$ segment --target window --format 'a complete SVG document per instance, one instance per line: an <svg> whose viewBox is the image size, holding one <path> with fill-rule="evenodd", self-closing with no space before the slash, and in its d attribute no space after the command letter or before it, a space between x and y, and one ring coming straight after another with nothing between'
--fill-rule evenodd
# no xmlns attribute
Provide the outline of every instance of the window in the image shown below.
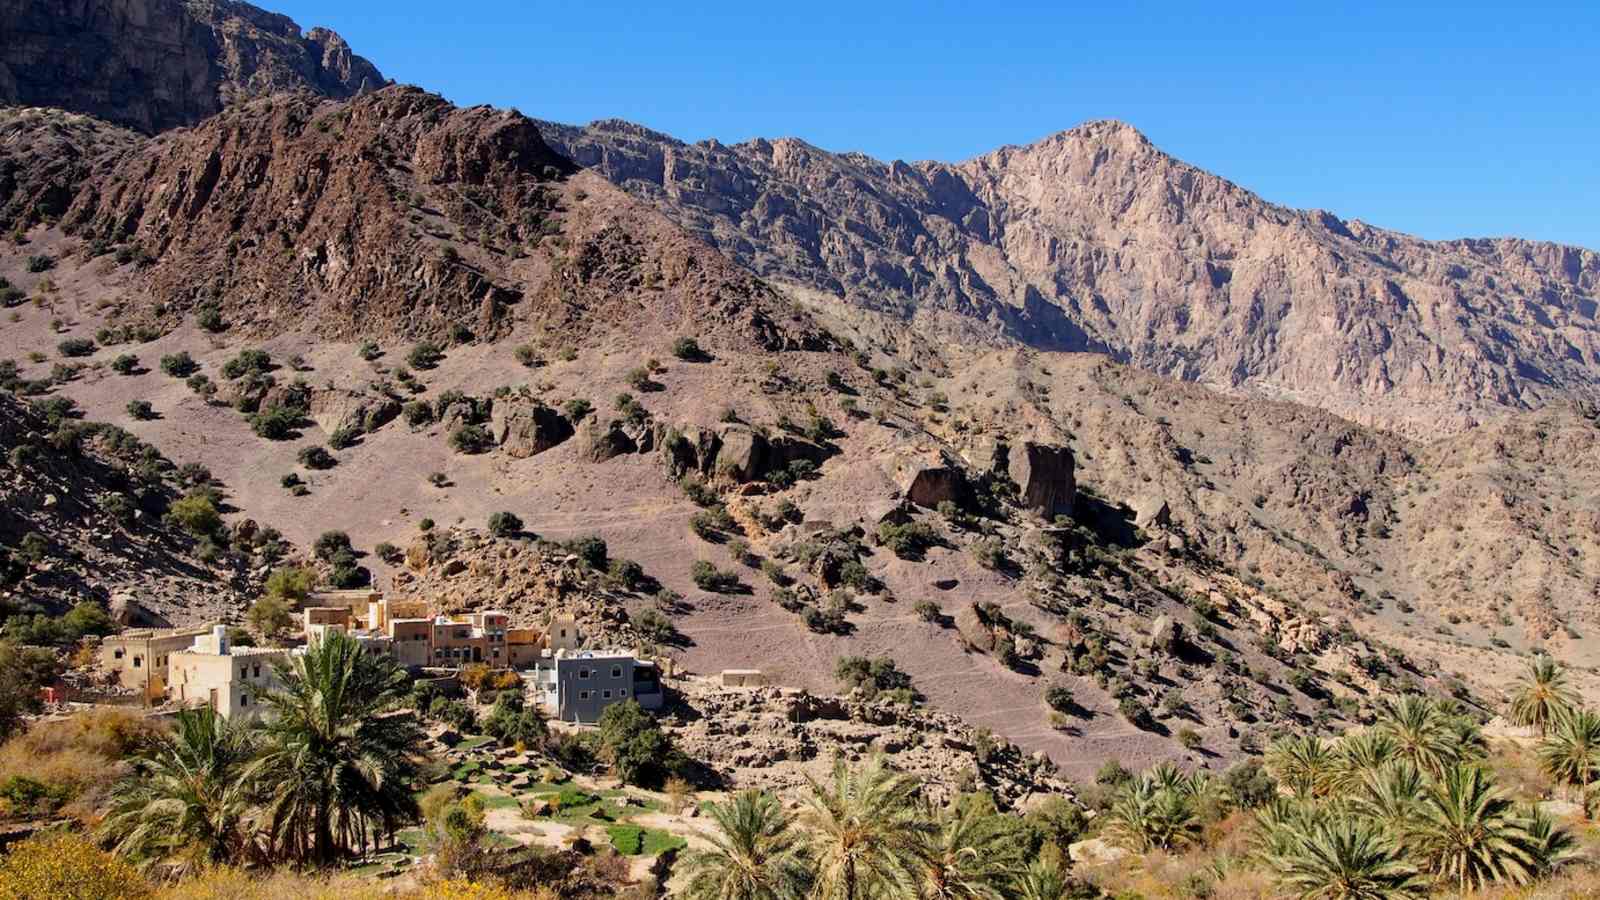
<svg viewBox="0 0 1600 900"><path fill-rule="evenodd" d="M114 659L120 660L124 658L125 652L123 649L119 648L114 651Z"/></svg>
<svg viewBox="0 0 1600 900"><path fill-rule="evenodd" d="M588 700L590 697L591 691L579 691L579 700Z"/></svg>
<svg viewBox="0 0 1600 900"><path fill-rule="evenodd" d="M257 664L253 666L253 676L259 678L261 674L261 666Z"/></svg>
<svg viewBox="0 0 1600 900"><path fill-rule="evenodd" d="M578 672L578 679L586 680L590 678L590 670L586 668L580 668Z"/></svg>
<svg viewBox="0 0 1600 900"><path fill-rule="evenodd" d="M606 699L608 700L612 698L612 691L608 689L602 691L602 699Z"/></svg>
<svg viewBox="0 0 1600 900"><path fill-rule="evenodd" d="M134 668L140 668L142 661L142 657L135 655L132 662Z"/></svg>
<svg viewBox="0 0 1600 900"><path fill-rule="evenodd" d="M249 706L250 699L248 694L241 694L240 699L240 706L245 707Z"/></svg>
<svg viewBox="0 0 1600 900"><path fill-rule="evenodd" d="M614 679L620 679L622 676L622 668L619 664L618 666L613 666L611 676Z"/></svg>
<svg viewBox="0 0 1600 900"><path fill-rule="evenodd" d="M624 687L625 688L619 688L617 692L619 697L623 697L625 698L628 694L628 689Z"/></svg>

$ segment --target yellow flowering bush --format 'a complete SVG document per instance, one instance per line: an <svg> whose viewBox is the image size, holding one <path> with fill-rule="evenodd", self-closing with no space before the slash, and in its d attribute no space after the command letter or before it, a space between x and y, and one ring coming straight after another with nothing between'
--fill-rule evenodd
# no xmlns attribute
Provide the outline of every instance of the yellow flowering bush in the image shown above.
<svg viewBox="0 0 1600 900"><path fill-rule="evenodd" d="M82 836L60 832L35 836L17 844L0 859L0 896L14 900L136 900L150 896L150 887L133 867L97 847Z"/></svg>

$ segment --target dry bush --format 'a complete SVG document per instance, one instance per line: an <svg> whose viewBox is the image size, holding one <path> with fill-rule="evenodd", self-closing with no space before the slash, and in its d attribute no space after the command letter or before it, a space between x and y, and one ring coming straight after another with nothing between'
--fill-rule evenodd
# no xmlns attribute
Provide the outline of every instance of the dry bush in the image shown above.
<svg viewBox="0 0 1600 900"><path fill-rule="evenodd" d="M60 789L70 802L62 809L66 814L87 822L93 819L110 789L124 769L123 759L140 744L159 732L160 726L135 712L121 709L96 709L78 713L68 719L38 722L0 747L0 783L16 776L30 778Z"/></svg>
<svg viewBox="0 0 1600 900"><path fill-rule="evenodd" d="M386 895L371 882L348 879L330 878L284 870L261 875L234 868L219 867L162 889L156 896L161 900L281 900L292 897L307 900L375 900Z"/></svg>

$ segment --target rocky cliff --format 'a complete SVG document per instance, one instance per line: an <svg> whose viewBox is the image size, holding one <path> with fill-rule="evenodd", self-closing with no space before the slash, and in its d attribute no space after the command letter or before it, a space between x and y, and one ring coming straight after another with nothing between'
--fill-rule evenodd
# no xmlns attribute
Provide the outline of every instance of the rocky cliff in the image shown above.
<svg viewBox="0 0 1600 900"><path fill-rule="evenodd" d="M1286 209L1162 153L1133 128L1116 122L1093 122L1024 147L1007 147L961 164L880 162L858 154L833 154L793 139L690 145L627 123L603 120L581 129L542 122L541 130L555 148L641 197L760 275L922 322L933 331L1061 350L1099 351L1159 374L1316 405L1363 422L1431 437L1507 411L1539 408L1557 399L1600 395L1600 254L1578 248L1516 240L1429 242L1314 211Z"/></svg>
<svg viewBox="0 0 1600 900"><path fill-rule="evenodd" d="M307 91L343 100L387 83L373 64L355 54L337 34L320 27L305 33L289 18L229 0L3 0L0 4L0 103L55 107L87 114L148 133L196 123L235 102L284 91Z"/></svg>

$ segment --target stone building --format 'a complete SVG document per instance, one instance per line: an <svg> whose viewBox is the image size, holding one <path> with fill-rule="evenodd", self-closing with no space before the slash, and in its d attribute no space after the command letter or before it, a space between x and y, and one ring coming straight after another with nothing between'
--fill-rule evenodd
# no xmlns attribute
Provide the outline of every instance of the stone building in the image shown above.
<svg viewBox="0 0 1600 900"><path fill-rule="evenodd" d="M101 643L99 661L102 668L115 675L119 683L125 687L140 691L147 702L156 702L165 694L169 673L170 654L191 647L197 638L212 633L211 627L195 629L150 629L130 630L104 638Z"/></svg>
<svg viewBox="0 0 1600 900"><path fill-rule="evenodd" d="M208 706L224 718L252 718L259 713L261 694L279 683L274 664L288 660L291 651L283 649L230 646L224 626L217 625L208 633L195 637L190 648L169 653L169 674L168 697L183 706Z"/></svg>

